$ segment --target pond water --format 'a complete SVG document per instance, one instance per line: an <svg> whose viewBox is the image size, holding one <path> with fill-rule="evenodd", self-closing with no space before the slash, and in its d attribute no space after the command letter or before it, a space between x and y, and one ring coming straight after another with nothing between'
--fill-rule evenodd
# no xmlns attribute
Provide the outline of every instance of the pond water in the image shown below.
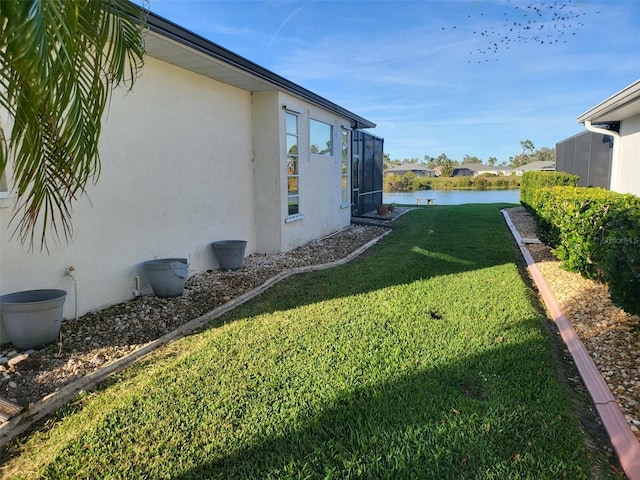
<svg viewBox="0 0 640 480"><path fill-rule="evenodd" d="M508 203L519 204L520 200L520 189L509 189L507 190L487 190L483 191L477 190L424 190L412 192L407 192L383 193L383 202L386 204L393 203L414 205L419 204L419 199L422 205L427 205L427 199L433 199L433 203L437 205L455 205L473 203Z"/></svg>

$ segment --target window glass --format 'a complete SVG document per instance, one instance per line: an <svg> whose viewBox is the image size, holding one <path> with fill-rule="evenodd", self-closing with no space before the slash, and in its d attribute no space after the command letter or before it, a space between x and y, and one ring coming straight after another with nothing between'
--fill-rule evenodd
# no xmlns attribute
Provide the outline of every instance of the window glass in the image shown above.
<svg viewBox="0 0 640 480"><path fill-rule="evenodd" d="M310 121L310 151L312 154L332 156L332 125L312 119Z"/></svg>
<svg viewBox="0 0 640 480"><path fill-rule="evenodd" d="M298 135L298 120L296 115L287 112L286 117L286 132L287 134Z"/></svg>
<svg viewBox="0 0 640 480"><path fill-rule="evenodd" d="M297 175L298 173L298 158L294 156L288 156L287 159L287 175Z"/></svg>
<svg viewBox="0 0 640 480"><path fill-rule="evenodd" d="M285 157L287 176L287 194L288 216L300 214L299 203L300 198L299 191L299 173L298 169L299 163L299 154L298 147L299 143L298 124L298 116L290 112L286 112L285 116L286 128L286 157Z"/></svg>
<svg viewBox="0 0 640 480"><path fill-rule="evenodd" d="M348 203L349 193L349 187L348 183L349 173L349 133L347 130L343 129L341 133L341 201L342 205L346 205Z"/></svg>
<svg viewBox="0 0 640 480"><path fill-rule="evenodd" d="M294 215L296 215L300 213L299 206L299 197L295 196L296 197L289 197L288 200L288 214L289 216Z"/></svg>
<svg viewBox="0 0 640 480"><path fill-rule="evenodd" d="M298 137L294 135L287 135L286 139L287 143L286 147L287 149L287 153L291 155L297 155L298 153L298 147L297 145Z"/></svg>
<svg viewBox="0 0 640 480"><path fill-rule="evenodd" d="M298 177L296 176L289 176L288 179L288 191L290 195L297 195L298 193Z"/></svg>

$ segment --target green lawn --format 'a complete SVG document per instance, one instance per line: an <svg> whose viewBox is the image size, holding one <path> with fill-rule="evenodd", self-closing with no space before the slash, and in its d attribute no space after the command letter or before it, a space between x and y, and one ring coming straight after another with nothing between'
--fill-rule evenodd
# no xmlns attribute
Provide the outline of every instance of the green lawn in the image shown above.
<svg viewBox="0 0 640 480"><path fill-rule="evenodd" d="M211 478L444 479L591 478L595 457L586 449L571 397L560 378L544 322L516 264L518 255L497 205L428 207L409 213L396 222L395 231L356 261L338 268L293 277L232 312L212 328L174 343L68 407L39 431L11 447L16 456L5 465L4 474L18 478Z"/></svg>

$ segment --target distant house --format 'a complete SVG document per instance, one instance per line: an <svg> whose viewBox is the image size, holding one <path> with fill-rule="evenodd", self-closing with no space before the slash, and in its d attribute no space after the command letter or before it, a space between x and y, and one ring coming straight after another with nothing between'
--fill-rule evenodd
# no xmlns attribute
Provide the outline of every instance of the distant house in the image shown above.
<svg viewBox="0 0 640 480"><path fill-rule="evenodd" d="M516 175L521 176L524 172L531 171L555 171L555 161L534 161L518 167L513 167L512 172Z"/></svg>
<svg viewBox="0 0 640 480"><path fill-rule="evenodd" d="M0 183L0 293L43 288L59 288L69 291L64 313L65 318L132 298L138 291L151 292L141 264L155 258L188 258L190 275L218 267L210 242L231 239L247 240L245 253L280 253L350 226L352 207L352 137L357 136L363 145L355 149L362 160L370 144L378 145L372 156L381 161L375 179L380 185L368 184L366 190L382 191L382 142L356 133L376 126L372 122L155 14L147 15L146 56L144 71L131 92L115 91L102 128L99 148L102 161L101 177L73 207L73 241L50 245L50 252L30 252L11 239L10 221L16 200L12 192L11 171ZM63 273L72 265L78 292L76 296L72 279Z"/></svg>
<svg viewBox="0 0 640 480"><path fill-rule="evenodd" d="M614 191L622 193L631 193L635 195L640 195L640 136L640 79L577 117L578 122L583 124L588 131L601 134L612 139L611 156L611 166L609 188Z"/></svg>
<svg viewBox="0 0 640 480"><path fill-rule="evenodd" d="M477 174L474 170L469 168L465 166L460 166L462 167L456 167L453 169L452 176L455 177L473 177Z"/></svg>
<svg viewBox="0 0 640 480"><path fill-rule="evenodd" d="M480 163L475 164L463 164L459 166L454 169L453 176L478 176L483 174L504 175L510 175L512 170L509 167L485 165Z"/></svg>
<svg viewBox="0 0 640 480"><path fill-rule="evenodd" d="M578 186L585 187L599 187L609 189L611 182L611 175L613 140L613 136L589 131L585 131L556 143L556 171L579 175Z"/></svg>
<svg viewBox="0 0 640 480"><path fill-rule="evenodd" d="M436 176L435 171L426 167L426 166L415 163L406 163L384 170L384 176L395 175L404 175L410 172L420 177L432 177Z"/></svg>

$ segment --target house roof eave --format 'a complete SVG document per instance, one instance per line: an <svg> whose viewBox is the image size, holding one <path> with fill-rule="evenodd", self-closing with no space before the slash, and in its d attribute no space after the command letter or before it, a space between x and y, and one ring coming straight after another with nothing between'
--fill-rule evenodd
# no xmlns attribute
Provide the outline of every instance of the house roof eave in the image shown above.
<svg viewBox="0 0 640 480"><path fill-rule="evenodd" d="M219 45L212 42L152 12L148 12L146 19L150 34L145 39L148 54L153 57L251 92L280 90L295 96L351 120L351 128L374 128L376 124L288 80L283 77L244 58ZM191 51L192 55L184 54Z"/></svg>
<svg viewBox="0 0 640 480"><path fill-rule="evenodd" d="M640 114L640 79L632 84L626 87L584 113L577 117L578 123L584 124L586 120L594 124L606 124L621 121L636 115Z"/></svg>

